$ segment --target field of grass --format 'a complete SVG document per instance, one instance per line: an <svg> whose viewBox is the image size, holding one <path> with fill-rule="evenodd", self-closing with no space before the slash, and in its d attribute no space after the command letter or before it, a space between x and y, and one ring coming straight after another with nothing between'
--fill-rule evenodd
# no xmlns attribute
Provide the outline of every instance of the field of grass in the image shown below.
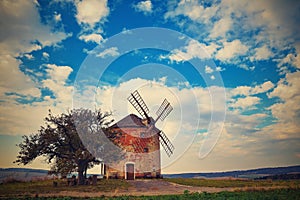
<svg viewBox="0 0 300 200"><path fill-rule="evenodd" d="M132 200L139 199L143 200L146 199L223 199L300 199L300 180L274 180L222 180L200 179L185 179L179 178L177 179L164 179L162 180L184 185L206 187L227 188L225 187L238 188L232 192L206 193L208 192L197 193L192 193L186 190L184 194L176 195L146 196L140 196L136 197L132 196L108 197L88 198L75 198L76 199L134 199ZM87 193L106 192L113 192L116 190L123 190L128 191L132 187L131 184L124 180L99 180L96 186L91 185L77 186L67 186L66 180L55 180L58 184L55 188L53 185L53 180L36 181L28 182L16 182L18 181L2 184L0 186L0 199L20 199L24 198L29 199L36 194L48 194L55 195L62 191ZM72 197L66 197L48 198L47 199L75 199ZM45 199L47 198L31 198L34 199ZM265 187L268 187L268 191Z"/></svg>
<svg viewBox="0 0 300 200"><path fill-rule="evenodd" d="M296 188L300 189L300 180L225 180L205 179L198 179L178 178L172 178L168 179L164 179L164 180L175 183L183 185L195 186L204 187L216 187L220 188L233 187L279 187Z"/></svg>
<svg viewBox="0 0 300 200"><path fill-rule="evenodd" d="M222 200L226 199L235 200L241 200L245 199L250 200L263 200L270 199L275 200L273 199L282 200L299 200L300 198L300 190L286 189L277 189L279 190L259 191L252 191L230 192L208 193L205 192L201 193L189 193L187 190L184 194L180 195L169 195L155 196L127 197L114 198L114 199L125 200L149 200L147 199L156 200ZM106 198L109 199L111 198Z"/></svg>
<svg viewBox="0 0 300 200"><path fill-rule="evenodd" d="M112 191L116 189L127 189L130 185L124 180L114 180L112 179L106 180L107 179L98 181L96 186L91 185L73 186L68 186L66 180L54 180L58 183L57 187L53 187L53 180L36 181L26 182L16 182L1 184L0 187L0 198L4 196L7 197L18 196L22 195L23 196L29 196L44 193L42 194L53 193L63 191L69 191L92 192L97 192L101 191L106 192Z"/></svg>
<svg viewBox="0 0 300 200"><path fill-rule="evenodd" d="M270 199L275 200L273 199L280 200L300 200L300 189L275 189L277 190L259 191L250 191L230 192L208 193L205 192L201 193L190 193L187 191L180 195L171 195L149 196L137 196L139 197L131 196L109 197L87 198L62 197L58 198L53 197L51 198L25 198L28 199L35 199L40 200L44 199L53 200L71 200L75 199L80 200L80 199L99 200L105 199L108 200L190 200L188 199L195 200L222 200L226 199L235 200L241 200L245 199L250 200L263 200ZM13 199L20 199L18 198L10 198Z"/></svg>

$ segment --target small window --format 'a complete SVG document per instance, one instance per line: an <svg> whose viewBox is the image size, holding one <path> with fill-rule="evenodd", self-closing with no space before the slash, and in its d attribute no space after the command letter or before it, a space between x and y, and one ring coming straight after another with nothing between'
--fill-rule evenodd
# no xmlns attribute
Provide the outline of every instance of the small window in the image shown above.
<svg viewBox="0 0 300 200"><path fill-rule="evenodd" d="M147 153L149 151L148 148L144 148L144 152Z"/></svg>
<svg viewBox="0 0 300 200"><path fill-rule="evenodd" d="M140 135L141 138L145 138L146 135L145 132L141 132Z"/></svg>

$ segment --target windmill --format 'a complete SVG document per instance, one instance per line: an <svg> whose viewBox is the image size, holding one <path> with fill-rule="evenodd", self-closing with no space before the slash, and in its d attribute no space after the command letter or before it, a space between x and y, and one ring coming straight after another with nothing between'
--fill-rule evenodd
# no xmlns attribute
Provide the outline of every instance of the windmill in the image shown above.
<svg viewBox="0 0 300 200"><path fill-rule="evenodd" d="M163 121L170 113L173 109L170 103L165 98L164 100L159 108L156 113L157 116L154 120L153 118L149 116L149 110L146 104L141 96L137 90L135 90L127 99L138 112L146 122L149 131L152 130L156 130L155 134L159 137L159 140L161 145L164 149L166 153L169 157L173 154L174 148L173 144L171 142L163 131L156 128L155 125L158 120L159 120Z"/></svg>

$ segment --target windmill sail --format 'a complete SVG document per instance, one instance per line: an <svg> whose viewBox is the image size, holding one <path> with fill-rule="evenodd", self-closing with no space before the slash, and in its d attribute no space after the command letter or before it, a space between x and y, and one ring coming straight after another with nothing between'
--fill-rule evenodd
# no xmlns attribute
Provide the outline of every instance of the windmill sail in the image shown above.
<svg viewBox="0 0 300 200"><path fill-rule="evenodd" d="M160 142L168 156L170 157L174 150L174 147L170 141L164 133L165 132L161 131L157 134L160 136Z"/></svg>
<svg viewBox="0 0 300 200"><path fill-rule="evenodd" d="M160 107L157 111L156 113L158 117L157 118L155 121L156 122L159 118L162 121L166 118L173 109L169 102L168 103L167 99L164 99L164 100Z"/></svg>
<svg viewBox="0 0 300 200"><path fill-rule="evenodd" d="M144 119L145 119L145 118L149 120L150 119L148 115L149 111L148 107L147 106L144 101L136 89L131 95L127 98L128 100L139 113Z"/></svg>
<svg viewBox="0 0 300 200"><path fill-rule="evenodd" d="M173 109L169 102L165 99L156 113L157 114L157 118L158 119L154 120L148 116L149 112L149 110L147 106L141 96L137 90L135 90L127 99L144 119L147 119L150 126L149 126L147 131L153 130L154 127L155 129L155 124L159 118L162 122L170 113ZM160 130L159 130L157 134L158 134L161 146L162 146L169 157L173 154L174 148L174 147L170 141L165 134L165 133ZM134 140L133 144L132 145L136 152L140 152L141 153L145 151L146 149L144 148L146 145L144 140Z"/></svg>

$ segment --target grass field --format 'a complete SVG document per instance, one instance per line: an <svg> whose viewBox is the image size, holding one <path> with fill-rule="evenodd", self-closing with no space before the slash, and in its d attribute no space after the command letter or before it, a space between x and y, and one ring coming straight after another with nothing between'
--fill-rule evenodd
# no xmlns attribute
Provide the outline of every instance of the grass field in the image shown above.
<svg viewBox="0 0 300 200"><path fill-rule="evenodd" d="M277 190L259 191L250 191L230 192L208 193L205 192L201 193L189 193L187 190L184 194L178 195L171 195L149 196L131 196L109 197L85 198L64 197L54 198L56 197L46 198L25 198L28 199L34 199L41 200L45 199L54 200L71 200L75 199L79 200L83 199L98 200L105 199L110 200L190 200L188 199L195 200L222 200L226 199L235 200L268 200L266 199L275 200L300 200L300 189L275 189ZM18 200L23 198L6 198L14 200L12 199Z"/></svg>
<svg viewBox="0 0 300 200"><path fill-rule="evenodd" d="M125 199L154 199L152 200L161 199L296 199L300 199L300 180L283 181L281 180L277 181L263 180L230 180L184 179L163 179L166 181L185 185L205 187L228 188L238 188L231 192L227 192L209 193L205 192L197 193L199 192L192 193L187 190L180 194L174 195L146 196L136 196L138 197L130 196L106 197L103 195L98 195L101 197L94 198L80 197L82 198L67 197L56 197L58 193L62 191L87 193L106 192L113 192L116 190L130 190L132 187L130 183L124 180L102 180L98 181L96 186L89 185L81 186L67 186L66 180L57 180L59 186L55 187L53 185L53 180L38 181L30 182L14 182L2 184L0 186L0 199L66 199ZM53 197L45 198L32 198L37 194L52 194ZM122 194L128 194L127 192Z"/></svg>
<svg viewBox="0 0 300 200"><path fill-rule="evenodd" d="M3 198L3 196L18 196L20 195L25 196L44 193L42 194L53 193L63 191L72 191L89 192L93 192L100 191L107 192L112 191L116 189L127 189L130 185L124 180L116 180L111 179L105 180L98 181L96 186L91 185L73 186L67 186L67 182L64 180L54 180L58 182L58 186L56 187L53 186L53 180L36 181L28 182L18 182L8 183L0 185L0 194Z"/></svg>
<svg viewBox="0 0 300 200"><path fill-rule="evenodd" d="M300 180L223 180L207 179L203 179L175 178L171 178L169 179L164 179L164 180L175 183L185 185L203 187L216 187L220 188L233 187L281 187L296 188L300 189Z"/></svg>

